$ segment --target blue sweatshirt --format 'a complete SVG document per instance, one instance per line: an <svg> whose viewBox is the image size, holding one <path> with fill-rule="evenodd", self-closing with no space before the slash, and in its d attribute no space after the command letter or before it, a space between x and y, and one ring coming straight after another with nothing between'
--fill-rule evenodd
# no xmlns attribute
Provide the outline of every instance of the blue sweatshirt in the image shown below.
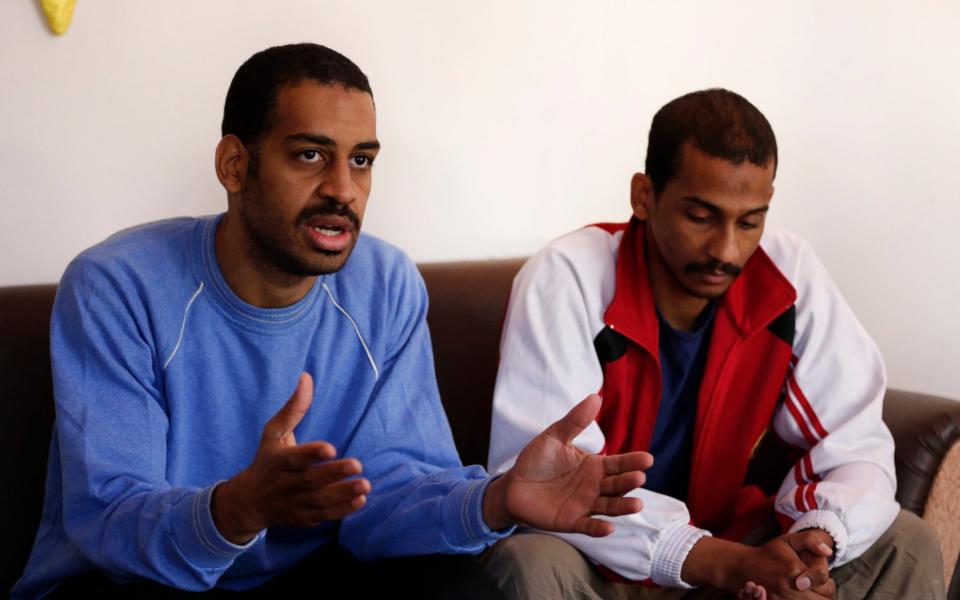
<svg viewBox="0 0 960 600"><path fill-rule="evenodd" d="M325 544L338 542L361 560L424 553L477 553L507 532L491 532L482 519L482 500L489 478L480 466L462 468L438 396L426 319L427 293L415 265L396 248L363 234L343 270L320 278L303 300L282 309L263 309L244 303L229 288L218 269L213 236L221 217L164 221L123 231L76 257L60 282L53 313L51 339L56 421L50 452L43 517L26 571L12 592L13 599L44 596L63 578L99 568L119 582L141 577L191 591L217 587L244 589L258 585ZM242 547L223 539L213 524L209 506L213 486L243 470L254 458L263 425L285 404L304 370L314 376L314 402L295 432L298 441L327 440L341 456L358 457L372 486L366 506L347 518L312 528L270 528Z"/></svg>

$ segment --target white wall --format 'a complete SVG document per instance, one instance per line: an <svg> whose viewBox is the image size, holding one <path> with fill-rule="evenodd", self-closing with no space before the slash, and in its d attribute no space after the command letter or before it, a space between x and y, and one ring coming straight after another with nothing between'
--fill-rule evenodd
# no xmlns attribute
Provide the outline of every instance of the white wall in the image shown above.
<svg viewBox="0 0 960 600"><path fill-rule="evenodd" d="M952 304L960 295L958 160L960 156L960 3L939 1L665 2L617 0L581 2L487 0L480 2L427 1L79 0L72 27L63 39L50 35L34 0L3 0L0 8L0 285L56 281L73 255L121 227L162 217L217 212L226 205L212 168L224 93L235 68L252 53L269 45L306 40L324 43L352 57L370 76L378 103L380 137L384 145L365 229L397 243L419 261L527 255L553 237L591 221L626 219L629 175L642 167L648 122L659 105L686 91L720 85L739 91L764 110L778 134L782 154L772 221L808 237L887 358L892 385L960 398L960 313Z"/></svg>

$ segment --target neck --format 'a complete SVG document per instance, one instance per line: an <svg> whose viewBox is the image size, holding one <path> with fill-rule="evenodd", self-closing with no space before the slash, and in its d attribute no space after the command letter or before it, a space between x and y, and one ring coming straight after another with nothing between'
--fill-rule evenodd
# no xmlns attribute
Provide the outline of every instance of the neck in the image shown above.
<svg viewBox="0 0 960 600"><path fill-rule="evenodd" d="M224 279L233 292L246 303L262 308L280 308L292 305L306 296L313 287L316 277L294 275L281 271L260 257L253 242L237 216L228 212L219 223L215 235L215 247L217 262Z"/></svg>
<svg viewBox="0 0 960 600"><path fill-rule="evenodd" d="M673 329L681 331L692 331L696 326L698 317L706 307L710 300L692 295L680 285L658 251L651 232L648 227L645 237L647 272L656 306L662 316Z"/></svg>

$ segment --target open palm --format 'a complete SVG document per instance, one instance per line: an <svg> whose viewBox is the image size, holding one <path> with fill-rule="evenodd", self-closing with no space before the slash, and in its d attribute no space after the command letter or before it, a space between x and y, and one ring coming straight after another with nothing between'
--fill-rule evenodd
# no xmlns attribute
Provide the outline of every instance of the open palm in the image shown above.
<svg viewBox="0 0 960 600"><path fill-rule="evenodd" d="M614 531L613 523L592 517L596 515L615 516L634 513L642 509L640 498L624 498L624 494L642 485L646 479L643 470L652 465L652 456L644 451L606 456L587 453L571 443L595 418L603 401L596 395L591 395L574 407L565 417L554 423L534 439L521 451L514 466L505 476L510 479L506 492L507 510L514 519L540 529L561 532L575 532L597 537L608 535Z"/></svg>

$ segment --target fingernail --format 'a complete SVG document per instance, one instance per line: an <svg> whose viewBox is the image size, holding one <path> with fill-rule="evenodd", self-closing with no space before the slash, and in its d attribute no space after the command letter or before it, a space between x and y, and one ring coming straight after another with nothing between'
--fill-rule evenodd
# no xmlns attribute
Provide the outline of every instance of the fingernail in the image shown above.
<svg viewBox="0 0 960 600"><path fill-rule="evenodd" d="M819 549L828 556L832 555L833 554L833 550L826 544L821 542L818 546Z"/></svg>
<svg viewBox="0 0 960 600"><path fill-rule="evenodd" d="M798 590L805 591L811 587L811 581L807 576L802 576L797 579L796 583Z"/></svg>

